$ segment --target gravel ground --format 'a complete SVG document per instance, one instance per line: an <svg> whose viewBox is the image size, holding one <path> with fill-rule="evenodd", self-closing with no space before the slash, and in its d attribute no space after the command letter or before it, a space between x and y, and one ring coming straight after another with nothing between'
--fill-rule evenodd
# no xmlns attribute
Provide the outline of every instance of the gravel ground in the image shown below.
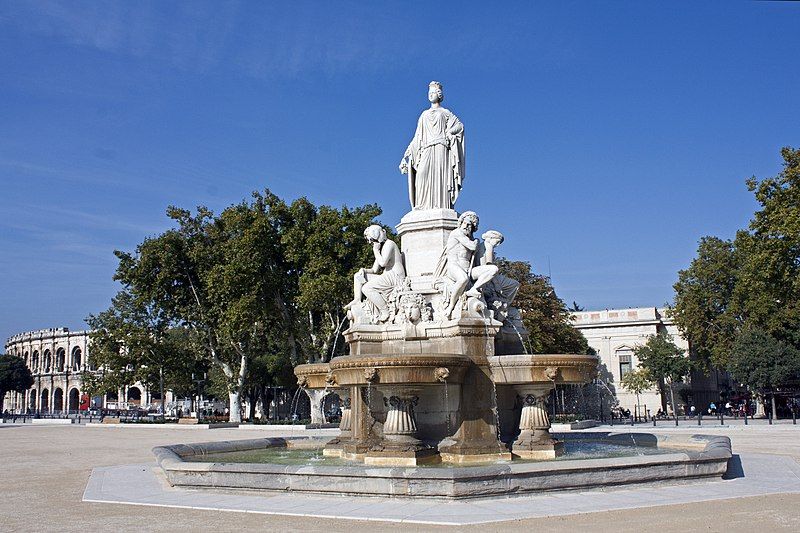
<svg viewBox="0 0 800 533"><path fill-rule="evenodd" d="M98 428L79 426L22 426L0 425L0 442L4 463L0 470L0 531L216 531L330 531L451 530L507 531L510 527L544 531L712 531L778 531L800 531L800 494L785 494L587 514L458 528L287 517L152 507L82 503L81 498L92 468L98 466L148 462L153 460L150 449L157 445L252 438L280 434L267 431L209 430L170 428ZM734 453L746 451L787 455L800 463L800 430L797 431L749 431L717 429L714 434L724 433L732 437ZM680 431L698 432L687 428Z"/></svg>

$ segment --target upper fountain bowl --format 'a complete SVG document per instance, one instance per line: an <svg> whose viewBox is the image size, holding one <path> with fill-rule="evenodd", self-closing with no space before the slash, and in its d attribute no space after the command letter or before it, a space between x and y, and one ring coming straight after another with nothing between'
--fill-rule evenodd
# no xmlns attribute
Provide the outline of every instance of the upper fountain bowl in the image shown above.
<svg viewBox="0 0 800 533"><path fill-rule="evenodd" d="M337 357L330 362L330 370L339 386L365 386L371 384L418 384L461 383L471 359L463 356L450 354L416 354L412 355L396 354L394 355L358 355Z"/></svg>
<svg viewBox="0 0 800 533"><path fill-rule="evenodd" d="M492 380L499 385L517 385L543 383L550 384L581 384L588 383L597 376L598 357L593 355L565 354L519 354L515 355L492 356L487 358L491 372Z"/></svg>

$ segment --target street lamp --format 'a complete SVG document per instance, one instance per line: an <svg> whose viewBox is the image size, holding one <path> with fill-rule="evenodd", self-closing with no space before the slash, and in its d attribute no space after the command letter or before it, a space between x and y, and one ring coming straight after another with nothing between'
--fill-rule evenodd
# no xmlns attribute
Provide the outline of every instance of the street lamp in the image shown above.
<svg viewBox="0 0 800 533"><path fill-rule="evenodd" d="M195 406L197 420L201 419L200 418L200 404L202 396L202 389L203 385L207 380L207 373L204 372L202 378L195 378L194 372L192 375L192 381L196 384L197 388L197 394Z"/></svg>

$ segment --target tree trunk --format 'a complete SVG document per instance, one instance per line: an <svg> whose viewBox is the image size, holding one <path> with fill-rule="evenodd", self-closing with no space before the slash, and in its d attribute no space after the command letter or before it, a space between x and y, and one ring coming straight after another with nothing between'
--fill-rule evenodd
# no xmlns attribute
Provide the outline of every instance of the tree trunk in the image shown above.
<svg viewBox="0 0 800 533"><path fill-rule="evenodd" d="M240 397L238 392L229 392L229 402L230 406L229 411L229 421L239 423L241 421Z"/></svg>
<svg viewBox="0 0 800 533"><path fill-rule="evenodd" d="M324 404L324 398L331 392L326 390L317 390L303 389L306 394L309 398L311 406L311 424L324 424L326 421L323 408Z"/></svg>
<svg viewBox="0 0 800 533"><path fill-rule="evenodd" d="M677 420L678 415L675 402L674 395L674 389L671 382L669 384L670 398L673 411L673 415L675 420Z"/></svg>
<svg viewBox="0 0 800 533"><path fill-rule="evenodd" d="M770 396L771 396L771 417L773 420L777 420L777 415L775 397L774 391Z"/></svg>
<svg viewBox="0 0 800 533"><path fill-rule="evenodd" d="M165 416L165 391L163 375L163 363L159 370L159 383L161 400L160 411L162 418Z"/></svg>
<svg viewBox="0 0 800 533"><path fill-rule="evenodd" d="M247 372L247 366L248 360L246 354L241 353L240 366L236 384L236 391L228 394L231 402L230 409L230 422L240 423L242 421L241 414L241 407L240 400L244 385ZM234 403L234 396L236 401Z"/></svg>

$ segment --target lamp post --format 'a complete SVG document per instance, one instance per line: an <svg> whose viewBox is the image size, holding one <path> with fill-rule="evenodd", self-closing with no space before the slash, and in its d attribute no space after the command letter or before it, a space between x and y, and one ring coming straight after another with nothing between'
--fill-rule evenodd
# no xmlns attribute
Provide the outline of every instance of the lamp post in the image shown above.
<svg viewBox="0 0 800 533"><path fill-rule="evenodd" d="M196 379L194 372L192 375L192 381L196 384L197 388L197 393L196 400L195 404L196 416L198 420L201 418L200 413L200 404L202 396L202 388L207 379L207 373L204 372L201 379L199 376Z"/></svg>

